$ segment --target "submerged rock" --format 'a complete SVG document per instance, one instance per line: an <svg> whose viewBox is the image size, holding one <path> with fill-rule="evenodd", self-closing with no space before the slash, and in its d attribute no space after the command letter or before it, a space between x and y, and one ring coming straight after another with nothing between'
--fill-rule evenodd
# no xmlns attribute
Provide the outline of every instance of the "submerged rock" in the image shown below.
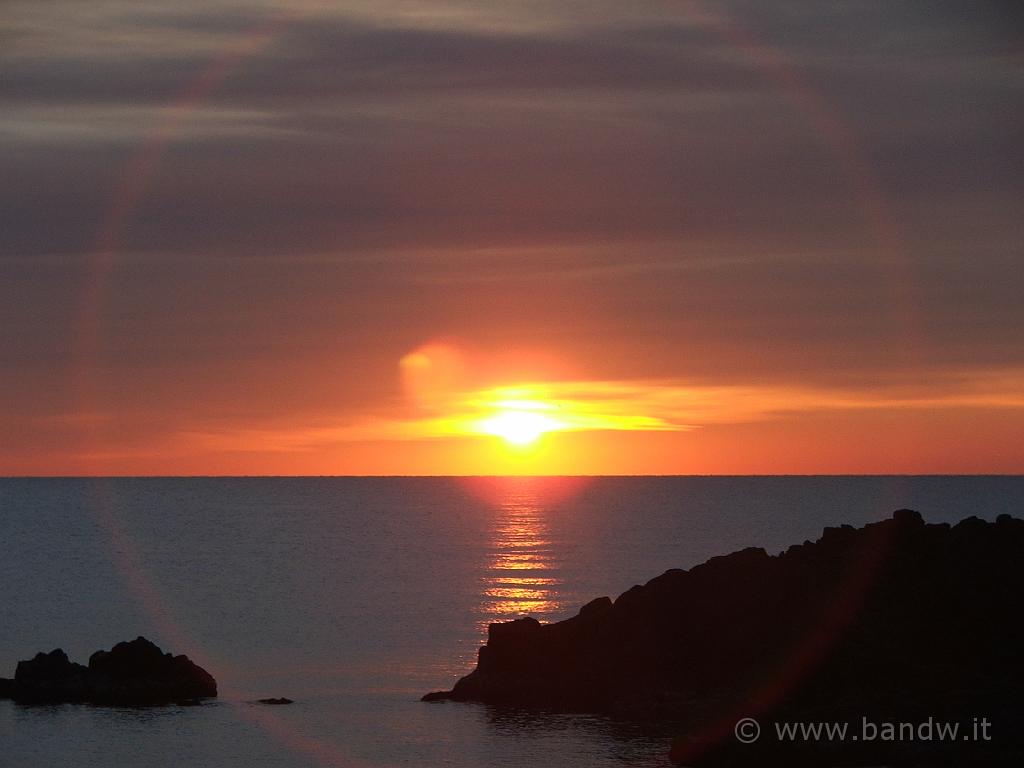
<svg viewBox="0 0 1024 768"><path fill-rule="evenodd" d="M118 643L109 651L98 651L90 657L88 667L70 661L62 649L37 654L32 660L18 662L10 697L22 703L49 703L82 702L119 705L157 705L217 696L216 682L210 674L183 655L172 656L142 636L133 641Z"/></svg>
<svg viewBox="0 0 1024 768"><path fill-rule="evenodd" d="M732 725L743 716L825 720L849 717L964 720L980 717L1005 724L999 755L1021 743L1014 721L1020 713L1019 692L1024 686L1024 623L1019 618L1024 599L1024 521L1003 514L994 524L971 517L955 526L925 524L918 512L898 510L891 519L859 528L827 528L820 540L793 546L775 557L756 547L712 559L689 570L671 570L611 601L604 597L587 605L573 618L547 625L528 619L491 625L475 669L450 691L427 694L425 701L453 700L599 713L670 724L682 735L672 756L680 762L729 764L737 759ZM764 744L756 757L765 764Z"/></svg>
<svg viewBox="0 0 1024 768"><path fill-rule="evenodd" d="M258 699L257 703L268 705L286 705L293 704L294 701L285 697L278 697L276 698L273 697Z"/></svg>

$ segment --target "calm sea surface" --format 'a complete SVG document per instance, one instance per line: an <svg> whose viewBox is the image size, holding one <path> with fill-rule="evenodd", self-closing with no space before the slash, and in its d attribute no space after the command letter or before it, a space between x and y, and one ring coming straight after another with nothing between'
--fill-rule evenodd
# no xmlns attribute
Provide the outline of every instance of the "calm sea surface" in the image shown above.
<svg viewBox="0 0 1024 768"><path fill-rule="evenodd" d="M0 479L0 676L12 676L17 660L60 646L82 663L92 651L143 634L174 653L186 652L216 675L222 693L216 704L197 708L120 709L84 706L24 707L0 700L0 766L480 766L551 767L665 766L668 741L657 735L592 717L522 715L469 704L420 704L426 691L446 688L472 668L488 622L530 614L546 621L568 617L596 595L616 595L673 567L689 567L717 554L756 544L774 552L820 534L823 526L879 520L900 507L916 508L931 522L1024 513L1024 477L856 477L729 478L469 479L436 478L158 479ZM268 696L288 696L298 703L276 709L247 703Z"/></svg>

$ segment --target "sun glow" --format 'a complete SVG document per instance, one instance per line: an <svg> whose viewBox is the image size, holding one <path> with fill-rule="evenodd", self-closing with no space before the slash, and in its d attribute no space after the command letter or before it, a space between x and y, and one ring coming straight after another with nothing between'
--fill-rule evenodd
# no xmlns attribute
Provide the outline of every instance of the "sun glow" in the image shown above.
<svg viewBox="0 0 1024 768"><path fill-rule="evenodd" d="M533 444L545 433L566 428L562 422L545 412L555 409L553 405L535 401L504 401L496 404L496 413L478 421L475 426L476 432L500 437L510 444L518 446L527 446Z"/></svg>
<svg viewBox="0 0 1024 768"><path fill-rule="evenodd" d="M491 445L485 447L476 441L473 450L482 449L473 460L487 463L489 472L494 473L492 466L506 461L508 470L519 473L551 466L571 445L574 453L580 452L580 441L564 437L571 433L637 431L680 431L690 427L662 414L669 411L662 392L666 388L645 382L601 382L564 378L552 380L510 379L499 385L506 371L471 357L457 346L447 341L434 341L417 347L398 361L408 409L405 416L366 423L364 432L370 439L425 440L440 438L490 438ZM345 434L356 435L358 427L348 427Z"/></svg>

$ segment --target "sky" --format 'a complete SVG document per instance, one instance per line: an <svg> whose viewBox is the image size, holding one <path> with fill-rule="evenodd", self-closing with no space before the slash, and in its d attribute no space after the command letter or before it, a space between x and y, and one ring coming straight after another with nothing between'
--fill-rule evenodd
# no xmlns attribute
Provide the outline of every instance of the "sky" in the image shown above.
<svg viewBox="0 0 1024 768"><path fill-rule="evenodd" d="M5 0L0 27L0 475L1024 473L1024 131L1024 7L1014 0L699 2L396 0L138 3L134 0Z"/></svg>

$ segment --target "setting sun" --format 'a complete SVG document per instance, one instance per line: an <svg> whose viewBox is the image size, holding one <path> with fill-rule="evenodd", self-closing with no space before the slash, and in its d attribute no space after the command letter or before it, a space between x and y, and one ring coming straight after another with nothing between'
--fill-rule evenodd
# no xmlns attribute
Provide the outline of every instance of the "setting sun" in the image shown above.
<svg viewBox="0 0 1024 768"><path fill-rule="evenodd" d="M519 401L499 404L499 410L493 415L479 421L476 425L476 430L481 433L497 436L514 445L525 446L534 443L544 433L565 428L563 424L542 411L555 409L553 405L532 401Z"/></svg>

